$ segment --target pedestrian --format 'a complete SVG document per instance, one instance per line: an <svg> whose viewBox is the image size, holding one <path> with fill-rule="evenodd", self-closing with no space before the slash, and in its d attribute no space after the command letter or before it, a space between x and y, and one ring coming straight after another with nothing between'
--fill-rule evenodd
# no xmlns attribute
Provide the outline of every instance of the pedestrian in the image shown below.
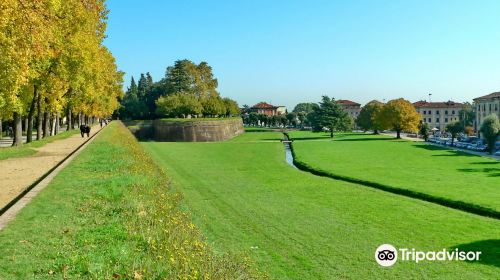
<svg viewBox="0 0 500 280"><path fill-rule="evenodd" d="M100 126L102 129L103 124L103 120L101 117L99 121L100 122Z"/></svg>
<svg viewBox="0 0 500 280"><path fill-rule="evenodd" d="M85 133L86 133L86 126L87 125L83 124L81 125L80 126L80 130L82 138L83 138Z"/></svg>
<svg viewBox="0 0 500 280"><path fill-rule="evenodd" d="M90 131L91 130L90 126L86 125L85 131L87 135L87 137L89 137Z"/></svg>

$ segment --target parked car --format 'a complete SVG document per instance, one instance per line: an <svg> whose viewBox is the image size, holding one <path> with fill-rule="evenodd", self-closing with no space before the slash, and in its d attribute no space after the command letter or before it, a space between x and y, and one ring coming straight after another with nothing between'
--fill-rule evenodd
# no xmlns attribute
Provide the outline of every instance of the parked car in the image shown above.
<svg viewBox="0 0 500 280"><path fill-rule="evenodd" d="M500 150L498 150L498 151L494 153L494 155L499 156L500 156Z"/></svg>

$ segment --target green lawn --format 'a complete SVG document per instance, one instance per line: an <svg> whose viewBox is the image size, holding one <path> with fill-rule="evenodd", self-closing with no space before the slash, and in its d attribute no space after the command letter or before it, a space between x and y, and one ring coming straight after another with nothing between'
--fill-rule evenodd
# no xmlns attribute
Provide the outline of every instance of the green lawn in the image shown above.
<svg viewBox="0 0 500 280"><path fill-rule="evenodd" d="M187 122L206 121L213 121L228 120L241 119L241 117L230 117L228 118L162 118L161 120L165 121L182 122Z"/></svg>
<svg viewBox="0 0 500 280"><path fill-rule="evenodd" d="M185 195L185 208L193 213L195 223L199 226L215 249L249 256L274 279L351 279L390 278L491 279L500 276L500 221L475 215L433 204L353 184L317 176L294 169L286 164L283 145L278 142L254 142L270 138L268 133L248 132L233 141L218 143L161 143L147 142L141 143L172 178L174 188ZM384 243L421 250L435 250L460 248L466 250L482 250L483 258L477 263L453 262L422 262L418 264L407 262L399 262L391 268L381 268L374 260L374 249ZM276 132L270 137L278 140L282 135Z"/></svg>
<svg viewBox="0 0 500 280"><path fill-rule="evenodd" d="M163 173L143 150L127 129L120 122L113 122L99 134L95 140L40 193L18 215L0 234L0 279L194 279L202 277L213 279L245 279L260 274L249 268L249 264L244 258L215 253L206 243L201 233L191 221L189 214L179 210L181 195L171 191L168 185L169 178Z"/></svg>
<svg viewBox="0 0 500 280"><path fill-rule="evenodd" d="M19 147L10 147L0 148L0 160L17 157L23 157L32 155L36 153L36 149L35 151L34 148L38 148L43 146L48 143L58 140L65 139L75 134L79 133L79 130L72 130L68 131L65 131L56 135L47 137L40 140L34 140L33 142L24 144ZM36 135L35 136L36 139Z"/></svg>
<svg viewBox="0 0 500 280"><path fill-rule="evenodd" d="M245 133L241 134L241 135L230 140L228 141L233 142L253 142L251 141L258 142L266 142L272 141L270 142L275 142L279 141L283 139L283 134L277 132L270 129L263 128L247 127L245 129Z"/></svg>
<svg viewBox="0 0 500 280"><path fill-rule="evenodd" d="M297 139L293 144L296 160L309 166L314 169L341 176L381 184L395 188L410 190L430 195L434 197L463 202L500 212L500 161L468 154L426 144L427 143L397 140L387 136L349 133L335 136L333 141L312 141L299 139L307 139L302 131L299 135L292 131L291 137ZM308 132L310 138L318 134Z"/></svg>

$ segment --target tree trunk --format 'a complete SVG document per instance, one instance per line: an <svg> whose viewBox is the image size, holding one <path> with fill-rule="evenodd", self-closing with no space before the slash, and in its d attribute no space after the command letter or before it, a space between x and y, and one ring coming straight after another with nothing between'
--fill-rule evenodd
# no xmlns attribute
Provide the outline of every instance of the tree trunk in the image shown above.
<svg viewBox="0 0 500 280"><path fill-rule="evenodd" d="M50 126L50 113L46 111L43 115L43 138L45 138L49 136Z"/></svg>
<svg viewBox="0 0 500 280"><path fill-rule="evenodd" d="M400 133L401 131L400 130L396 130L397 134L397 139L401 139Z"/></svg>
<svg viewBox="0 0 500 280"><path fill-rule="evenodd" d="M41 107L42 99L41 94L38 94L37 99L37 109L38 113L37 120L37 140L40 140L42 137L42 128L43 112Z"/></svg>
<svg viewBox="0 0 500 280"><path fill-rule="evenodd" d="M35 84L34 89L34 94L32 102L31 102L28 114L27 121L28 119L27 132L27 143L32 142L33 126L33 119L35 110L35 106L37 99L37 89Z"/></svg>
<svg viewBox="0 0 500 280"><path fill-rule="evenodd" d="M20 146L23 144L22 141L22 119L20 114L18 113L14 113L14 140L12 146Z"/></svg>
<svg viewBox="0 0 500 280"><path fill-rule="evenodd" d="M333 138L333 127L331 127L330 130L330 138Z"/></svg>
<svg viewBox="0 0 500 280"><path fill-rule="evenodd" d="M56 119L55 114L52 114L50 118L49 117L50 123L50 134L51 136L55 135L55 128L57 124L56 123Z"/></svg>
<svg viewBox="0 0 500 280"><path fill-rule="evenodd" d="M56 136L59 132L60 123L59 125L60 119L60 114L58 111L55 117L55 128L54 133Z"/></svg>
<svg viewBox="0 0 500 280"><path fill-rule="evenodd" d="M67 131L71 130L72 128L73 130L73 124L72 111L70 107L68 108L67 119Z"/></svg>
<svg viewBox="0 0 500 280"><path fill-rule="evenodd" d="M23 134L27 135L28 124L28 120L27 116L24 120Z"/></svg>
<svg viewBox="0 0 500 280"><path fill-rule="evenodd" d="M380 132L376 129L375 128L373 134L374 134L378 135L379 133Z"/></svg>
<svg viewBox="0 0 500 280"><path fill-rule="evenodd" d="M2 121L0 118L0 139L2 139L3 135Z"/></svg>

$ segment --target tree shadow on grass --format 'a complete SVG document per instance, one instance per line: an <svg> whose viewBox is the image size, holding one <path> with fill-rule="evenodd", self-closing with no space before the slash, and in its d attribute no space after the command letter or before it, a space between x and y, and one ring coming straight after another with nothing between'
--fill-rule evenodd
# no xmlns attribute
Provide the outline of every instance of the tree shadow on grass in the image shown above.
<svg viewBox="0 0 500 280"><path fill-rule="evenodd" d="M456 247L460 251L464 251L466 252L471 251L475 252L480 250L481 254L478 261L466 261L472 263L476 263L488 265L498 267L500 268L500 239L490 239L488 240L484 240L472 242L473 243L462 244L449 248L450 252L454 252Z"/></svg>
<svg viewBox="0 0 500 280"><path fill-rule="evenodd" d="M431 155L436 157L457 156L478 157L478 155L476 155L467 153L457 150L451 149L446 147L442 147L433 145L425 144L413 144L413 147L430 151L438 151L445 152L441 154L437 154Z"/></svg>
<svg viewBox="0 0 500 280"><path fill-rule="evenodd" d="M474 168L463 168L457 169L458 171L470 173L484 173L489 177L500 177L500 162L490 161L480 161L476 162L471 162L470 164L474 166Z"/></svg>
<svg viewBox="0 0 500 280"><path fill-rule="evenodd" d="M484 173L489 177L500 177L500 168L460 168L462 169L457 169L458 171L470 173Z"/></svg>
<svg viewBox="0 0 500 280"><path fill-rule="evenodd" d="M335 141L357 142L360 141L388 141L395 140L391 138L377 137L367 137L365 138L352 138L342 139L342 138Z"/></svg>
<svg viewBox="0 0 500 280"><path fill-rule="evenodd" d="M317 136L313 137L291 137L292 140L310 140L327 139L332 139L332 140L336 138L334 137L335 138L330 138L330 136Z"/></svg>

